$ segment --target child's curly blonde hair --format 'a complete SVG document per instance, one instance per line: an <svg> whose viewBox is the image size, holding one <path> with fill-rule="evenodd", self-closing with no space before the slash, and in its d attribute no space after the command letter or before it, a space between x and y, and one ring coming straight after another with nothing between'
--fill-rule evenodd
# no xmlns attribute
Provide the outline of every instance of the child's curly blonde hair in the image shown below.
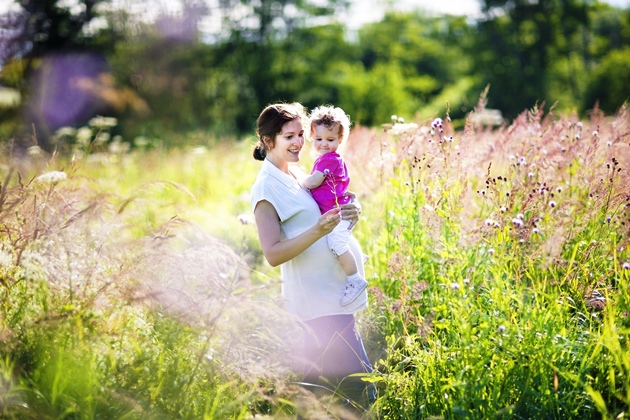
<svg viewBox="0 0 630 420"><path fill-rule="evenodd" d="M347 139L349 135L351 123L349 117L341 108L330 105L322 105L312 110L309 116L310 134L311 138L316 125L324 125L327 129L332 129L335 125L339 125L339 134L342 139Z"/></svg>

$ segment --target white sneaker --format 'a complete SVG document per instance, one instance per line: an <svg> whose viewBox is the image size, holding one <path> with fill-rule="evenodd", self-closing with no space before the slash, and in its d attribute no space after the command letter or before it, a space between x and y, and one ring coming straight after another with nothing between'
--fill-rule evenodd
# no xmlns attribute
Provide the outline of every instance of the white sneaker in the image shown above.
<svg viewBox="0 0 630 420"><path fill-rule="evenodd" d="M366 288L368 286L368 282L362 278L357 279L359 280L352 281L347 282L343 298L342 296L341 305L346 306L350 304L355 301Z"/></svg>

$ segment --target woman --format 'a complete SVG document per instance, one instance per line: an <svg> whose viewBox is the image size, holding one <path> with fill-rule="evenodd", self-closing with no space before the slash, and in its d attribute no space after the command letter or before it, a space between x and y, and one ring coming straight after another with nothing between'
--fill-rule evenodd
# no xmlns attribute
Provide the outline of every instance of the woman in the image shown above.
<svg viewBox="0 0 630 420"><path fill-rule="evenodd" d="M302 188L290 169L290 164L298 162L304 142L305 109L300 103L284 104L268 105L257 118L257 130L258 142L254 150L254 158L264 163L252 188L251 201L263 254L271 266L281 266L282 288L287 310L303 321L305 334L305 357L308 364L305 370L305 381L311 383L325 383L358 405L366 408L375 397L374 388L359 378L346 376L353 374L371 372L372 368L355 325L354 314L367 306L367 294L364 290L352 304L342 307L340 300L344 293L346 276L336 257L328 248L325 236L343 219L350 220L353 226L358 220L359 208L354 202L322 214L308 190ZM357 261L360 274L365 277L361 249L353 237L349 246Z"/></svg>

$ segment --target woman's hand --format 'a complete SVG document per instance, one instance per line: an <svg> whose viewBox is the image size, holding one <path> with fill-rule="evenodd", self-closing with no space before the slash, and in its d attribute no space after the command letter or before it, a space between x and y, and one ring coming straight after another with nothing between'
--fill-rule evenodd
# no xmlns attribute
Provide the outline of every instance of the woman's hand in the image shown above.
<svg viewBox="0 0 630 420"><path fill-rule="evenodd" d="M345 194L352 198L352 200L349 204L341 205L341 215L343 220L349 220L351 223L349 229L355 226L358 221L360 217L361 209L361 205L356 199L356 195L349 191Z"/></svg>
<svg viewBox="0 0 630 420"><path fill-rule="evenodd" d="M341 215L343 211L338 208L335 208L330 210L325 213L319 218L317 223L315 227L323 236L331 232L338 224L342 219Z"/></svg>

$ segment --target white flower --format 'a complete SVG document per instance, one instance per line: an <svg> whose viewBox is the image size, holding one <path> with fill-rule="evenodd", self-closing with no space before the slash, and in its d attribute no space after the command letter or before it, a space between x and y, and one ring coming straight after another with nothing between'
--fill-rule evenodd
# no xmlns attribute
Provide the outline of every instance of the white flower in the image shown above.
<svg viewBox="0 0 630 420"><path fill-rule="evenodd" d="M521 220L525 219L524 218L524 214L520 213L518 213L516 217L517 218Z"/></svg>
<svg viewBox="0 0 630 420"><path fill-rule="evenodd" d="M498 328L499 332L503 333L506 329L507 328L503 325L500 325Z"/></svg>
<svg viewBox="0 0 630 420"><path fill-rule="evenodd" d="M435 118L431 124L433 128L442 128L443 126L443 120L440 118Z"/></svg>
<svg viewBox="0 0 630 420"><path fill-rule="evenodd" d="M77 131L75 128L71 127L62 127L58 129L57 129L54 134L57 137L73 137L75 136Z"/></svg>
<svg viewBox="0 0 630 420"><path fill-rule="evenodd" d="M512 218L512 223L513 223L515 227L521 227L523 226L523 222L522 220L518 218L514 218L513 220Z"/></svg>
<svg viewBox="0 0 630 420"><path fill-rule="evenodd" d="M38 181L42 183L46 183L55 184L64 180L68 178L65 172L61 171L51 171L41 175L36 178L36 181Z"/></svg>
<svg viewBox="0 0 630 420"><path fill-rule="evenodd" d="M533 228L532 230L532 234L538 234L540 232L539 228Z"/></svg>
<svg viewBox="0 0 630 420"><path fill-rule="evenodd" d="M630 262L625 262L622 264L622 268L626 270L630 269Z"/></svg>
<svg viewBox="0 0 630 420"><path fill-rule="evenodd" d="M116 118L110 117L97 116L89 120L88 124L93 127L95 127L101 129L110 128L115 126L119 123L118 122Z"/></svg>
<svg viewBox="0 0 630 420"><path fill-rule="evenodd" d="M40 146L36 145L32 146L30 146L27 150L27 154L30 156L38 156L43 154L43 151Z"/></svg>
<svg viewBox="0 0 630 420"><path fill-rule="evenodd" d="M76 139L78 143L84 145L88 145L90 142L93 135L92 131L90 128L86 127L81 127L76 133Z"/></svg>
<svg viewBox="0 0 630 420"><path fill-rule="evenodd" d="M406 124L402 123L395 123L389 132L393 135L398 135L412 131L418 128L418 125L414 123L410 123Z"/></svg>
<svg viewBox="0 0 630 420"><path fill-rule="evenodd" d="M495 252L494 248L489 248L487 251L487 252L489 255L493 255Z"/></svg>
<svg viewBox="0 0 630 420"><path fill-rule="evenodd" d="M11 266L13 263L13 258L11 254L2 249L0 249L0 266L5 267Z"/></svg>
<svg viewBox="0 0 630 420"><path fill-rule="evenodd" d="M494 223L495 222L491 219L486 219L484 223L485 223L486 226L492 226Z"/></svg>
<svg viewBox="0 0 630 420"><path fill-rule="evenodd" d="M505 206L501 206L500 209L501 212L505 212L507 211L507 207Z"/></svg>
<svg viewBox="0 0 630 420"><path fill-rule="evenodd" d="M552 207L552 208L556 206L556 202L552 200L552 201L549 202L549 206Z"/></svg>
<svg viewBox="0 0 630 420"><path fill-rule="evenodd" d="M459 283L455 282L453 282L450 287L451 287L452 290L459 290L460 286Z"/></svg>

